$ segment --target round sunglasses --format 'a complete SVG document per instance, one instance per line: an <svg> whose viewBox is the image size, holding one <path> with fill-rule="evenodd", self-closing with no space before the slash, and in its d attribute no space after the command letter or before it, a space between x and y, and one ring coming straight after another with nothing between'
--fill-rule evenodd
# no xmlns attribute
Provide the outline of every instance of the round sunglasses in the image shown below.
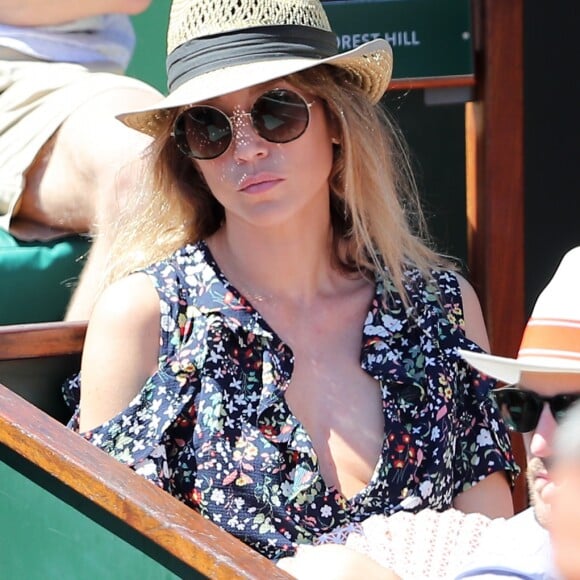
<svg viewBox="0 0 580 580"><path fill-rule="evenodd" d="M535 430L537 426L545 404L547 403L556 422L561 421L572 404L580 398L580 394L560 394L550 397L544 397L532 391L520 389L516 384L492 391L492 395L498 404L501 413L509 429L516 432L525 433Z"/></svg>
<svg viewBox="0 0 580 580"><path fill-rule="evenodd" d="M296 92L286 89L273 89L264 93L257 98L249 112L232 114L231 118L218 108L208 105L195 105L183 111L176 119L173 126L172 136L179 150L188 157L199 160L214 159L225 153L233 140L234 123L241 117L249 116L253 126L258 135L267 141L274 143L289 143L299 138L307 129L310 118L310 108L315 102L308 102Z"/></svg>

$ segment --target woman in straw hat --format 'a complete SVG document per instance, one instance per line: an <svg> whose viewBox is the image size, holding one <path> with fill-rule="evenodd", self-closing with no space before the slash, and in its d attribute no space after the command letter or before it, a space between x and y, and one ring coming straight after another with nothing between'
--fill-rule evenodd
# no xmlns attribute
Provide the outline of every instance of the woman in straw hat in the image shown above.
<svg viewBox="0 0 580 580"><path fill-rule="evenodd" d="M150 154L151 173L119 228L118 247L111 257L110 285L103 291L89 325L81 371L80 408L71 422L85 437L270 558L291 554L296 546L349 521L361 521L371 514L454 506L495 516L512 513L509 482L516 472L507 433L488 393L490 386L457 355L457 347L478 350L488 342L474 290L421 240L417 195L399 137L377 104L389 83L392 61L389 44L381 39L340 55L322 5L316 0L174 0L168 34L168 96L153 107L122 115L124 124L155 137ZM70 387L76 398L79 380Z"/></svg>

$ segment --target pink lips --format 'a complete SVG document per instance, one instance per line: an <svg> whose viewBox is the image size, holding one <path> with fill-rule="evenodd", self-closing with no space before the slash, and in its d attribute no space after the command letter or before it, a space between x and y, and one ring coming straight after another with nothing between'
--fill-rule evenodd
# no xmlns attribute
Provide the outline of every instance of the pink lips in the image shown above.
<svg viewBox="0 0 580 580"><path fill-rule="evenodd" d="M283 180L283 179L276 175L263 173L247 177L240 182L238 190L242 192L251 194L262 193L269 190L274 187Z"/></svg>
<svg viewBox="0 0 580 580"><path fill-rule="evenodd" d="M535 478L534 487L536 488L537 492L541 493L544 488L552 481L551 478L547 472L540 472L535 474Z"/></svg>

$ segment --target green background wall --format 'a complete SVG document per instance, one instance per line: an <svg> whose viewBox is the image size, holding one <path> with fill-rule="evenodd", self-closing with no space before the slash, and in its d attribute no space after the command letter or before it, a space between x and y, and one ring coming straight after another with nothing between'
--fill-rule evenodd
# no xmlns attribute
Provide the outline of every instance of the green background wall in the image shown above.
<svg viewBox="0 0 580 580"><path fill-rule="evenodd" d="M122 522L105 512L0 444L0 577L4 580L172 580L179 578L204 578Z"/></svg>

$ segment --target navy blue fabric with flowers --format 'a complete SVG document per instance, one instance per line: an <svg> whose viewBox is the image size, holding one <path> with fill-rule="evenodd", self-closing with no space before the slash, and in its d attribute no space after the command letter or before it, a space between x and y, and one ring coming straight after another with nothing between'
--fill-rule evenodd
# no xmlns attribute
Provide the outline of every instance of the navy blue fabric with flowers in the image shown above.
<svg viewBox="0 0 580 580"><path fill-rule="evenodd" d="M427 507L442 510L450 507L455 496L495 471L506 470L512 480L517 473L508 434L488 393L493 384L470 368L457 353L457 348L481 349L464 336L461 294L453 272L434 272L432 281L424 281L415 270L406 273L411 305L406 308L394 288L387 288L377 278L375 295L364 324L361 367L377 381L382 394L385 430L381 456L368 486L349 500L323 481L309 435L285 403L284 393L293 375L293 354L255 309L225 278L204 242L184 247L169 259L145 269L156 286L161 302L161 343L158 369L127 408L113 419L82 436L271 559L293 554L298 543L309 543L320 534L349 523L362 521L371 514L390 514L402 509L415 511ZM78 405L80 380L78 376L65 386L66 395L75 409ZM78 430L77 410L69 426Z"/></svg>

